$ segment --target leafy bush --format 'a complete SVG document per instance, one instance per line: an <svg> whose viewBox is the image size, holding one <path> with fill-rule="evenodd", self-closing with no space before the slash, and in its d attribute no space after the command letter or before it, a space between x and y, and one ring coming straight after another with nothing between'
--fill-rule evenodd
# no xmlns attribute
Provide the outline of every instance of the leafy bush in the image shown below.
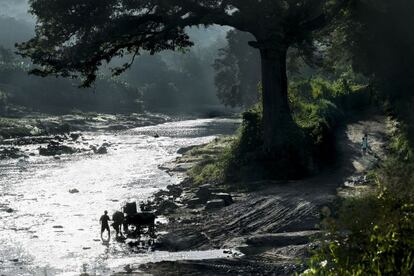
<svg viewBox="0 0 414 276"><path fill-rule="evenodd" d="M289 97L294 119L306 136L304 147L308 151L310 156L303 170L304 175L318 171L325 164L331 164L335 151L334 138L335 128L343 116L343 112L336 102L338 98L361 93L360 87L353 82L348 82L342 79L333 82L322 78L318 77L309 80L290 83ZM303 177L301 175L290 173L290 164L279 165L276 160L270 160L263 154L262 147L263 143L262 136L262 106L258 104L242 114L243 122L234 140L229 147L222 151L217 158L206 160L193 170L193 176L199 182L203 181L216 182L239 182L249 182L262 179L279 179L297 177Z"/></svg>
<svg viewBox="0 0 414 276"><path fill-rule="evenodd" d="M404 132L396 131L392 139L390 149L391 155L375 173L377 186L375 194L356 199L346 200L340 204L338 215L335 219L327 217L324 224L328 226L328 234L326 241L311 259L310 268L304 275L414 275L414 160L407 157L407 152L412 152L408 145Z"/></svg>

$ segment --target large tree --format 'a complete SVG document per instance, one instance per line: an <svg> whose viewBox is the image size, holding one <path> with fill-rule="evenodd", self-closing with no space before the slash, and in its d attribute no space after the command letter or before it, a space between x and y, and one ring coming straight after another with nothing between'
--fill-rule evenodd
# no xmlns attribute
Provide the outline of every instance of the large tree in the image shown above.
<svg viewBox="0 0 414 276"><path fill-rule="evenodd" d="M345 4L348 0L98 0L30 0L31 12L37 17L36 34L34 38L18 46L21 54L32 59L40 67L33 72L42 75L53 74L66 77L75 77L82 76L85 85L89 85L95 80L97 72L103 62L108 62L115 57L129 54L136 55L145 50L152 54L164 50L175 50L188 47L193 44L186 33L186 27L202 25L207 26L212 24L225 25L252 34L255 40L248 44L260 50L263 93L263 117L264 151L278 157L280 153L285 153L292 143L291 136L298 131L291 115L287 93L286 56L288 48L307 40L312 32L326 26ZM114 68L114 73L118 74L128 68L129 63L119 68Z"/></svg>

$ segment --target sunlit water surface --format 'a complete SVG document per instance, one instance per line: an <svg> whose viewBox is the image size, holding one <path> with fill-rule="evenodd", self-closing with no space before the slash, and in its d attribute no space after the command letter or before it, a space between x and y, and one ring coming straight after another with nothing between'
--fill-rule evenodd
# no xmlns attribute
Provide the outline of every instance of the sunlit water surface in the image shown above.
<svg viewBox="0 0 414 276"><path fill-rule="evenodd" d="M112 242L105 244L100 240L99 218L105 209L111 212L119 209L124 202L145 200L156 191L179 181L158 168L158 166L175 159L179 148L208 142L220 134L229 134L234 132L238 122L231 119L202 119L169 123L119 132L104 132L84 133L84 138L98 145L108 141L112 145L106 155L81 154L63 157L59 160L49 157L34 156L24 160L4 160L0 162L0 275L78 275L84 271L99 275L107 275L125 265L167 260L216 258L225 256L222 251L190 252L169 253L165 252L148 252L134 253L128 245ZM72 195L68 190L77 188L80 192ZM7 213L7 208L12 208L15 212ZM153 138L154 134L158 134L160 138Z"/></svg>

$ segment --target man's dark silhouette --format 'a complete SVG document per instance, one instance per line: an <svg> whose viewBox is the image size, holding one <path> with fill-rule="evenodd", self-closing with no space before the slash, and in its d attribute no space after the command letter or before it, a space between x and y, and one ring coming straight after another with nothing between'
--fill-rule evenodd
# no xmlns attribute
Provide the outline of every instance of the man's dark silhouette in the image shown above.
<svg viewBox="0 0 414 276"><path fill-rule="evenodd" d="M110 237L110 230L109 223L110 219L108 215L107 216L108 212L106 211L104 211L104 215L102 215L100 219L101 227L101 239L102 237L103 233L106 229L108 232L108 240Z"/></svg>
<svg viewBox="0 0 414 276"><path fill-rule="evenodd" d="M368 134L365 133L362 139L362 151L363 155L366 155L367 154L369 149L370 149L369 147L368 138Z"/></svg>

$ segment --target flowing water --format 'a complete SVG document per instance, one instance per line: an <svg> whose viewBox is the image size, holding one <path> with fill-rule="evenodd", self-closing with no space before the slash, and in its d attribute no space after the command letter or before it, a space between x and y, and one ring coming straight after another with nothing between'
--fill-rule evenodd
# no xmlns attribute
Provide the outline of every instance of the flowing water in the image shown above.
<svg viewBox="0 0 414 276"><path fill-rule="evenodd" d="M83 132L83 141L94 144L110 143L109 151L106 155L84 154L67 155L60 158L35 156L26 159L0 160L0 275L79 275L83 270L92 275L106 275L128 264L136 264L166 260L219 258L226 256L221 250L201 252L136 252L127 245L115 242L103 243L100 239L99 218L106 209L110 214L121 207L127 201L143 201L155 192L179 181L158 168L158 166L175 159L179 148L205 143L214 139L216 135L233 133L239 123L235 119L199 119L195 120L175 122L117 132ZM24 150L34 152L39 145L28 145ZM79 193L68 193L72 189L78 189ZM161 137L155 138L155 133Z"/></svg>

